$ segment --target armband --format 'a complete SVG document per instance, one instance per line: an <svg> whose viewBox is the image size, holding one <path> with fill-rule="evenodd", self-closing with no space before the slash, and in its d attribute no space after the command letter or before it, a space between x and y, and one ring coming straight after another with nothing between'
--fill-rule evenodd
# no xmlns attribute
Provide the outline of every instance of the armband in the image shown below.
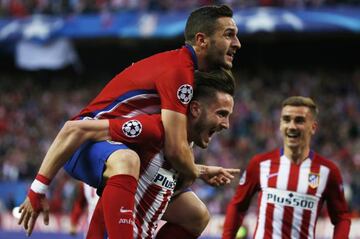
<svg viewBox="0 0 360 239"><path fill-rule="evenodd" d="M41 204L41 200L44 198L51 180L44 176L40 174L38 174L35 179L31 185L28 195L30 202L33 208L36 212L38 212L42 210Z"/></svg>

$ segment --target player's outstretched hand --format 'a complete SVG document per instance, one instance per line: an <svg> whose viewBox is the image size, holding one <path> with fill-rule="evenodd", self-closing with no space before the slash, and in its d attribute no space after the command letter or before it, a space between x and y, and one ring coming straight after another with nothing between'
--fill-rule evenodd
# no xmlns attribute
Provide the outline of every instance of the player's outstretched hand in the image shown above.
<svg viewBox="0 0 360 239"><path fill-rule="evenodd" d="M43 213L43 219L45 225L49 225L49 205L48 201L45 196L36 197L32 197L32 204L30 201L29 195L25 200L20 206L19 213L21 213L20 220L19 218L18 225L24 224L23 225L23 226L26 232L27 236L31 235L36 222L37 218L42 211Z"/></svg>
<svg viewBox="0 0 360 239"><path fill-rule="evenodd" d="M212 186L221 186L230 183L233 178L234 180L234 175L240 173L240 169L226 168L215 166L203 166L205 170L203 170L204 173L202 174L200 178L208 184Z"/></svg>

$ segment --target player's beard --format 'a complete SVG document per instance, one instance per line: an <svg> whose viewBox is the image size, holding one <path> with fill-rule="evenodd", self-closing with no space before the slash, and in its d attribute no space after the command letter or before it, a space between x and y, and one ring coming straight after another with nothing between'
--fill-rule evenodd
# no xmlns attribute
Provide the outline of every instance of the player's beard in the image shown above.
<svg viewBox="0 0 360 239"><path fill-rule="evenodd" d="M210 45L206 58L209 66L209 69L215 69L224 68L228 70L230 70L232 67L232 61L228 61L226 60L228 56L227 53L230 50L223 46L220 48L216 46L216 40L212 39L211 38Z"/></svg>

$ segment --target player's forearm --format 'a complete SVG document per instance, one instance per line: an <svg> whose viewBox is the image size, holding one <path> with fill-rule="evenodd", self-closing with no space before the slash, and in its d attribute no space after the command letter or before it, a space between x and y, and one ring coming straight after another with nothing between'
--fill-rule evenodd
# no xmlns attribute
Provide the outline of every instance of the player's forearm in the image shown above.
<svg viewBox="0 0 360 239"><path fill-rule="evenodd" d="M88 140L104 140L109 138L108 133L108 126L107 122L93 121L67 121L63 127L56 137L45 156L45 157L39 171L40 174L50 179L52 179L60 169L81 144Z"/></svg>
<svg viewBox="0 0 360 239"><path fill-rule="evenodd" d="M344 239L349 238L350 229L351 221L350 219L344 219L337 223L334 227L334 233L333 238L336 239Z"/></svg>
<svg viewBox="0 0 360 239"><path fill-rule="evenodd" d="M165 135L164 151L165 157L171 164L174 169L183 174L186 178L194 179L198 177L200 173L195 165L193 153L189 145L187 131L187 119L185 115L180 113L168 110L163 109L161 112L162 122L164 127Z"/></svg>
<svg viewBox="0 0 360 239"><path fill-rule="evenodd" d="M173 168L183 175L188 178L195 179L200 176L200 172L198 168L196 166L194 162L194 157L192 151L189 146L188 144L182 145L177 144L179 145L176 146L180 148L174 150L174 147L168 147L172 149L170 150L166 151L166 146L164 151L166 159L170 162Z"/></svg>
<svg viewBox="0 0 360 239"><path fill-rule="evenodd" d="M242 223L245 213L239 212L237 209L236 205L232 202L230 202L227 209L224 223L223 230L222 239L232 239L236 238L236 234Z"/></svg>

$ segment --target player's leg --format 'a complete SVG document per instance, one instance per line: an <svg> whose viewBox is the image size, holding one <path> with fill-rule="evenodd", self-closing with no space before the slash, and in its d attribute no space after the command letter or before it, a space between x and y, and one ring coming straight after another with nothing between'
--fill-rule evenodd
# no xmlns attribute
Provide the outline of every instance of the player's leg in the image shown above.
<svg viewBox="0 0 360 239"><path fill-rule="evenodd" d="M103 175L104 175L105 185L101 198L107 232L110 239L117 238L121 235L121 238L133 238L133 230L134 220L133 215L135 200L135 196L140 168L140 160L137 154L131 150L119 150L110 155L110 156L106 162L106 168Z"/></svg>
<svg viewBox="0 0 360 239"><path fill-rule="evenodd" d="M98 194L102 194L102 201L105 224L110 239L115 238L121 235L125 238L133 238L133 218L132 211L134 207L134 199L140 167L140 160L137 154L133 151L128 149L125 145L107 141L101 142L92 142L84 144L80 148L66 164L64 168L70 175L98 189Z"/></svg>
<svg viewBox="0 0 360 239"><path fill-rule="evenodd" d="M198 238L206 227L210 219L210 215L204 203L198 198L194 192L190 191L184 191L184 192L172 199L167 208L162 218L167 223L162 226L156 235L156 239L164 239L169 238L174 239L187 238L189 239L194 238Z"/></svg>

